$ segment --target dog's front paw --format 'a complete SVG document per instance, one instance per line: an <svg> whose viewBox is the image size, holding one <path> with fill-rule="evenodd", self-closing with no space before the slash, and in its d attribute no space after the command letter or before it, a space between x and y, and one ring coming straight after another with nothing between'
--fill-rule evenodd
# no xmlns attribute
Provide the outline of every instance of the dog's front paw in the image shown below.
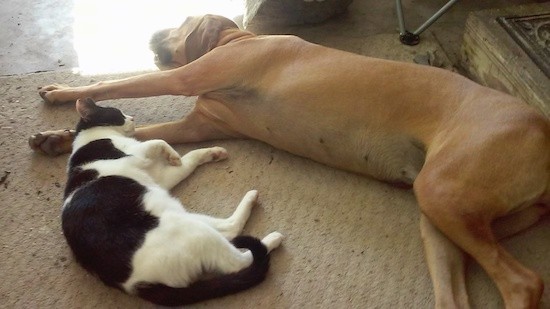
<svg viewBox="0 0 550 309"><path fill-rule="evenodd" d="M78 97L72 97L70 94L71 87L67 85L59 84L53 84L47 86L39 87L38 90L39 94L46 103L50 104L54 104L70 102L75 102Z"/></svg>
<svg viewBox="0 0 550 309"><path fill-rule="evenodd" d="M56 156L62 154L71 152L72 144L75 134L76 134L74 130L56 130L54 131L47 131L38 133L29 137L28 142L30 148L36 152L52 156Z"/></svg>

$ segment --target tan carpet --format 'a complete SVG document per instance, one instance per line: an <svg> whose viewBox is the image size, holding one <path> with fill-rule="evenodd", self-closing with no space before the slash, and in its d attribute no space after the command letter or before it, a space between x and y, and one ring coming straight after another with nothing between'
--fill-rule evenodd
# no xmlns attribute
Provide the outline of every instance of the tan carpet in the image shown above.
<svg viewBox="0 0 550 309"><path fill-rule="evenodd" d="M419 214L412 192L393 188L370 179L330 168L292 155L255 141L234 140L176 146L181 153L200 147L218 145L228 148L230 160L203 166L173 191L189 210L219 216L229 216L247 190L259 189L261 203L254 211L245 230L246 234L262 236L276 229L286 236L282 247L273 253L271 270L266 281L257 287L239 294L199 304L197 308L427 308L433 306L432 289L424 257L418 228ZM51 158L33 154L27 147L27 136L42 130L73 127L77 119L72 106L45 107L36 92L37 86L55 82L83 85L106 77L88 77L64 73L43 73L0 78L0 177L7 176L0 186L0 308L148 308L152 305L105 286L78 266L69 251L60 230L60 210L67 156ZM546 283L550 285L550 225L548 221L504 243L507 248L524 263L541 274ZM193 98L160 97L156 98L110 101L103 104L121 107L126 113L135 115L138 123L160 122L179 118L192 108ZM472 262L467 271L470 294L474 308L500 308L502 304L498 291L479 267ZM394 49L380 48L373 52L371 44L358 45L356 51L384 56L384 50L394 53ZM550 308L550 293L548 288L544 293L543 307Z"/></svg>

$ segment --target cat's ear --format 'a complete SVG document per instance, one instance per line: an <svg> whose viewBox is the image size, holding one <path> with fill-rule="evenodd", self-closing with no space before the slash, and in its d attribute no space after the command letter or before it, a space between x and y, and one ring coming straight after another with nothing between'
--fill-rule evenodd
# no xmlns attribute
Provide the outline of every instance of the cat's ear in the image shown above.
<svg viewBox="0 0 550 309"><path fill-rule="evenodd" d="M91 115L96 108L97 106L94 101L90 98L86 98L88 99L78 99L76 102L76 109L82 119L87 120L89 120Z"/></svg>

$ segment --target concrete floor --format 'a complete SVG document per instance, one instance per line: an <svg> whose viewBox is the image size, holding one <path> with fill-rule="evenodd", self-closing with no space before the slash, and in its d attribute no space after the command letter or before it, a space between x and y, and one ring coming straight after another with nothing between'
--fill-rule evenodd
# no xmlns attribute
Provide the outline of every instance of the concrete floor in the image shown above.
<svg viewBox="0 0 550 309"><path fill-rule="evenodd" d="M77 67L88 73L102 73L153 69L152 56L147 48L148 38L153 31L166 27L179 25L187 16L205 13L215 13L238 19L243 10L242 0L218 0L200 1L201 5L184 3L180 1L162 0L153 2L147 1L124 1L90 0L71 1L61 0L3 0L0 4L0 75L12 75L36 72L65 70ZM265 33L293 33L315 42L327 42L335 47L357 52L357 46L363 45L367 37L383 33L397 33L398 28L394 1L356 0L350 5L348 13L322 24L296 27L283 27L263 29L252 29ZM521 0L467 1L461 1L424 33L424 36L434 35L454 63L458 57L463 29L468 12L488 8L494 8L534 2ZM403 1L407 29L414 30L446 2L442 0L413 1Z"/></svg>

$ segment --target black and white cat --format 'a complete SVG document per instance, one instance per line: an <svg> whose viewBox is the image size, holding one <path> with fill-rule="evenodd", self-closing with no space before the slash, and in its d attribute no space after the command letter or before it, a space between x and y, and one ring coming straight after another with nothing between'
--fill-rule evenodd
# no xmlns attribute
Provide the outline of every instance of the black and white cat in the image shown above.
<svg viewBox="0 0 550 309"><path fill-rule="evenodd" d="M77 133L68 165L68 176L62 215L62 226L65 237L77 260L84 268L98 276L105 284L118 288L157 304L170 306L188 304L237 292L258 284L265 278L269 265L269 252L281 244L283 237L279 232L273 232L261 240L247 236L238 236L242 230L258 197L257 191L249 191L229 218L222 219L186 212L181 203L169 194L169 190L192 173L201 164L228 158L225 149L218 147L194 150L182 157L163 140L138 141L130 137L134 130L133 118L125 115L118 109L98 106L90 99L76 101L76 108L81 117L76 129Z"/></svg>

